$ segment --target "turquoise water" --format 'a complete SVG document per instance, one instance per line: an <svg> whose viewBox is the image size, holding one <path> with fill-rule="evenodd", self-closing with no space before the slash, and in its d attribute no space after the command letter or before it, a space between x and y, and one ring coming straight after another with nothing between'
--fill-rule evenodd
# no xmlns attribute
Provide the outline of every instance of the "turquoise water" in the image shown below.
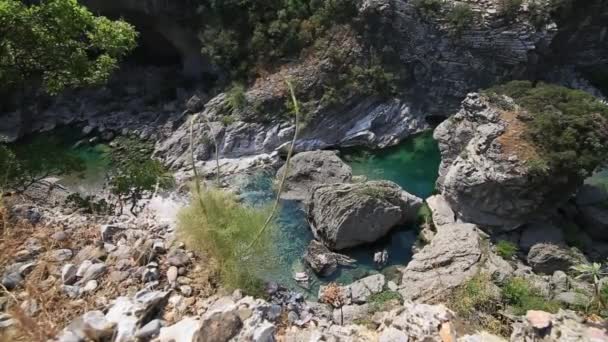
<svg viewBox="0 0 608 342"><path fill-rule="evenodd" d="M62 177L59 183L71 190L76 191L84 195L91 195L100 190L103 186L111 163L109 155L110 147L104 144L83 144L77 147L72 147L73 153L83 160L85 168L84 172L77 174L66 175Z"/></svg>
<svg viewBox="0 0 608 342"><path fill-rule="evenodd" d="M408 140L399 145L382 151L350 150L343 153L344 160L351 165L354 174L365 176L371 179L387 179L395 182L413 194L425 198L433 192L440 160L438 148L430 133L425 133ZM265 270L266 281L275 281L290 288L302 290L292 278L294 273L305 269L301 259L309 242L313 237L303 207L295 201L283 201L277 221L275 243L277 258L271 261L275 267L269 272ZM319 285L333 281L346 284L371 274L383 271L376 269L373 260L373 253L386 248L389 254L389 261L386 267L397 265L404 265L411 260L412 254L411 250L417 239L417 226L404 226L396 229L390 234L374 244L350 249L343 253L357 260L356 268L341 268L330 278L318 278L312 272L308 272L311 277L311 286L308 293L313 300L317 293ZM255 205L266 204L273 200L273 178L267 174L258 174L248 179L240 189L244 202Z"/></svg>

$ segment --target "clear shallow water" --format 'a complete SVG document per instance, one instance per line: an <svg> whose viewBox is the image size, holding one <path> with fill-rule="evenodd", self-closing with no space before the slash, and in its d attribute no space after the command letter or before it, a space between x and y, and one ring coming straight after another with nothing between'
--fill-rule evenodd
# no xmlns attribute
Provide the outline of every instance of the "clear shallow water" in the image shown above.
<svg viewBox="0 0 608 342"><path fill-rule="evenodd" d="M411 193L424 198L432 194L434 189L440 160L438 148L430 133L425 133L408 140L399 145L382 151L350 150L343 153L344 160L351 165L354 174L365 176L369 179L387 179L395 182ZM292 288L302 290L292 278L294 273L305 269L301 258L309 242L313 238L303 208L295 201L282 201L280 213L276 219L277 227L275 239L276 259L271 261L274 265L270 273L265 269L265 280L274 281ZM374 244L350 249L343 253L357 260L357 265L353 268L341 268L330 278L318 278L312 272L308 272L311 277L311 286L308 292L311 298L316 297L319 285L333 281L346 284L371 274L382 271L375 268L372 254L386 248L389 254L389 261L386 267L405 264L411 260L412 254L411 249L417 238L417 226L409 226L396 229L390 234ZM240 187L243 201L251 205L262 205L270 202L274 199L273 178L266 174L258 174L246 179Z"/></svg>
<svg viewBox="0 0 608 342"><path fill-rule="evenodd" d="M64 186L83 195L90 195L102 189L109 169L111 165L109 154L110 147L104 144L96 144L94 145L84 144L72 149L73 153L82 159L84 163L85 169L83 173L77 174L66 175L62 177L59 183Z"/></svg>

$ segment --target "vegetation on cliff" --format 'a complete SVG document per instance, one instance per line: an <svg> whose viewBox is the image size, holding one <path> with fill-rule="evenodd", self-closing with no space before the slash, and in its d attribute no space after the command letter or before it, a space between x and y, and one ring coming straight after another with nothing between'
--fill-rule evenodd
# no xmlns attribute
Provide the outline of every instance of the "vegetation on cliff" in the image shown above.
<svg viewBox="0 0 608 342"><path fill-rule="evenodd" d="M29 88L38 84L49 93L55 94L68 87L77 87L96 84L106 81L121 59L135 47L137 34L132 25L120 20L112 21L107 18L95 16L75 0L49 0L27 6L23 1L13 0L0 0L0 89L5 90Z"/></svg>
<svg viewBox="0 0 608 342"><path fill-rule="evenodd" d="M598 167L605 166L608 155L608 106L589 94L582 91L544 83L534 84L528 81L514 81L490 88L484 92L492 102L507 111L515 110L511 104L499 95L506 95L513 99L524 111L518 114L519 119L524 122L527 131L525 136L538 150L541 159L528 161L535 171L543 172L554 171L564 174L585 177L593 173Z"/></svg>

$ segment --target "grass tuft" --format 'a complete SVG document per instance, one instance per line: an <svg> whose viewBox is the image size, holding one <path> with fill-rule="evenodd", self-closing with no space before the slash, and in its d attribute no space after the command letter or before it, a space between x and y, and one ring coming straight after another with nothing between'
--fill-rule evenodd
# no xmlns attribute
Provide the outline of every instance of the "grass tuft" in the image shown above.
<svg viewBox="0 0 608 342"><path fill-rule="evenodd" d="M238 203L236 198L232 193L210 188L201 190L200 195L193 191L193 198L189 206L183 209L179 214L178 227L181 238L185 241L189 248L212 258L217 264L220 277L224 286L230 289L235 289L239 288L250 294L261 295L263 291L263 282L260 278L264 268L272 264L273 251L271 242L274 231L272 227L264 232L257 243L250 247L250 243L270 213L270 207L254 208Z"/></svg>
<svg viewBox="0 0 608 342"><path fill-rule="evenodd" d="M504 240L500 240L496 245L496 251L502 258L507 259L511 259L517 254L518 250L518 248L516 244L512 242Z"/></svg>

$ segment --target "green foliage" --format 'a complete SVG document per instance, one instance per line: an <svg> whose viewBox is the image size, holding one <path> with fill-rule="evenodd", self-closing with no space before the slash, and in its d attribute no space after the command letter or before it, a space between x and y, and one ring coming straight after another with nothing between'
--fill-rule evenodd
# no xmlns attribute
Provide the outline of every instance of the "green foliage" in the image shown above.
<svg viewBox="0 0 608 342"><path fill-rule="evenodd" d="M83 197L78 193L73 193L67 196L65 201L66 205L75 207L76 208L84 210L85 213L92 214L108 214L112 213L115 209L113 205L109 203L104 199L97 199L93 196L88 195L88 196Z"/></svg>
<svg viewBox="0 0 608 342"><path fill-rule="evenodd" d="M559 305L557 302L544 298L537 289L533 287L526 279L515 277L511 279L503 286L502 291L503 298L507 304L511 306L515 315L524 315L529 310L540 310L555 313L559 309Z"/></svg>
<svg viewBox="0 0 608 342"><path fill-rule="evenodd" d="M594 294L593 303L599 304L600 309L607 309L607 303L604 299L603 293L600 284L602 278L608 275L605 266L599 263L594 263L590 264L582 264L571 266L571 270L577 274L576 279L587 279L591 281L594 288Z"/></svg>
<svg viewBox="0 0 608 342"><path fill-rule="evenodd" d="M26 82L41 81L44 90L54 95L67 87L77 87L105 82L120 60L135 47L137 34L132 26L121 20L113 21L103 17L97 17L75 0L48 0L29 6L18 0L0 0L0 86L9 89L20 89L25 86Z"/></svg>
<svg viewBox="0 0 608 342"><path fill-rule="evenodd" d="M173 185L173 177L159 161L150 159L144 160L136 160L136 159L118 166L113 172L109 182L110 190L112 194L118 198L121 214L125 202L131 202L130 212L135 215L137 206L140 200L144 199L145 193L151 193L157 189L165 189Z"/></svg>
<svg viewBox="0 0 608 342"><path fill-rule="evenodd" d="M30 141L8 147L0 145L0 170L5 173L0 176L0 189L11 190L22 192L26 190L32 185L47 177L54 176L60 176L72 173L78 173L84 171L84 164L81 158L80 158L67 147L62 144L55 138L43 135L34 138Z"/></svg>
<svg viewBox="0 0 608 342"><path fill-rule="evenodd" d="M228 107L230 111L234 112L243 109L247 103L247 99L245 93L245 87L241 84L234 84L227 92L226 97L227 95L226 102Z"/></svg>
<svg viewBox="0 0 608 342"><path fill-rule="evenodd" d="M470 5L463 3L459 3L454 5L447 14L445 18L449 24L452 30L455 34L459 35L465 30L470 27L475 20L475 14Z"/></svg>
<svg viewBox="0 0 608 342"><path fill-rule="evenodd" d="M266 267L272 267L273 251L271 243L274 229L265 229L257 243L251 246L249 244L256 235L270 213L271 209L267 207L257 209L238 203L236 198L233 194L215 189L204 189L198 195L195 190L190 205L179 213L178 227L180 235L192 249L208 255L217 262L222 284L231 289L240 288L250 294L259 295L262 288L262 282L259 277L262 270Z"/></svg>
<svg viewBox="0 0 608 342"><path fill-rule="evenodd" d="M345 22L356 15L356 4L350 0L272 0L268 1L248 0L230 0L226 1L210 0L203 4L202 14L204 13L202 20L205 26L201 34L204 48L203 53L211 58L214 63L222 68L231 72L233 79L246 80L252 76L256 67L271 65L280 60L298 54L305 46L310 46L332 25Z"/></svg>
<svg viewBox="0 0 608 342"><path fill-rule="evenodd" d="M368 298L368 302L370 306L370 312L376 312L381 311L386 308L387 303L396 302L400 304L403 303L403 299L400 293L393 291L388 290L373 294Z"/></svg>
<svg viewBox="0 0 608 342"><path fill-rule="evenodd" d="M442 0L413 0L413 5L420 14L425 17L433 17L438 15L443 7L445 2Z"/></svg>
<svg viewBox="0 0 608 342"><path fill-rule="evenodd" d="M499 6L499 14L508 20L513 20L516 18L519 11L522 6L523 2L523 0L501 0Z"/></svg>
<svg viewBox="0 0 608 342"><path fill-rule="evenodd" d="M430 208L426 202L425 201L419 209L418 208L417 217L417 221L421 224L428 224L432 223L432 212Z"/></svg>
<svg viewBox="0 0 608 342"><path fill-rule="evenodd" d="M496 251L502 258L507 259L512 259L512 257L516 254L518 250L517 245L512 242L504 240L500 240L496 245Z"/></svg>
<svg viewBox="0 0 608 342"><path fill-rule="evenodd" d="M605 165L608 155L608 106L602 103L588 93L555 85L540 83L535 86L529 81L514 81L488 89L485 93L505 94L510 97L528 113L526 123L528 139L536 146L543 160L529 162L536 163L542 167L534 168L546 172L550 171L583 178L589 176L599 167Z"/></svg>

